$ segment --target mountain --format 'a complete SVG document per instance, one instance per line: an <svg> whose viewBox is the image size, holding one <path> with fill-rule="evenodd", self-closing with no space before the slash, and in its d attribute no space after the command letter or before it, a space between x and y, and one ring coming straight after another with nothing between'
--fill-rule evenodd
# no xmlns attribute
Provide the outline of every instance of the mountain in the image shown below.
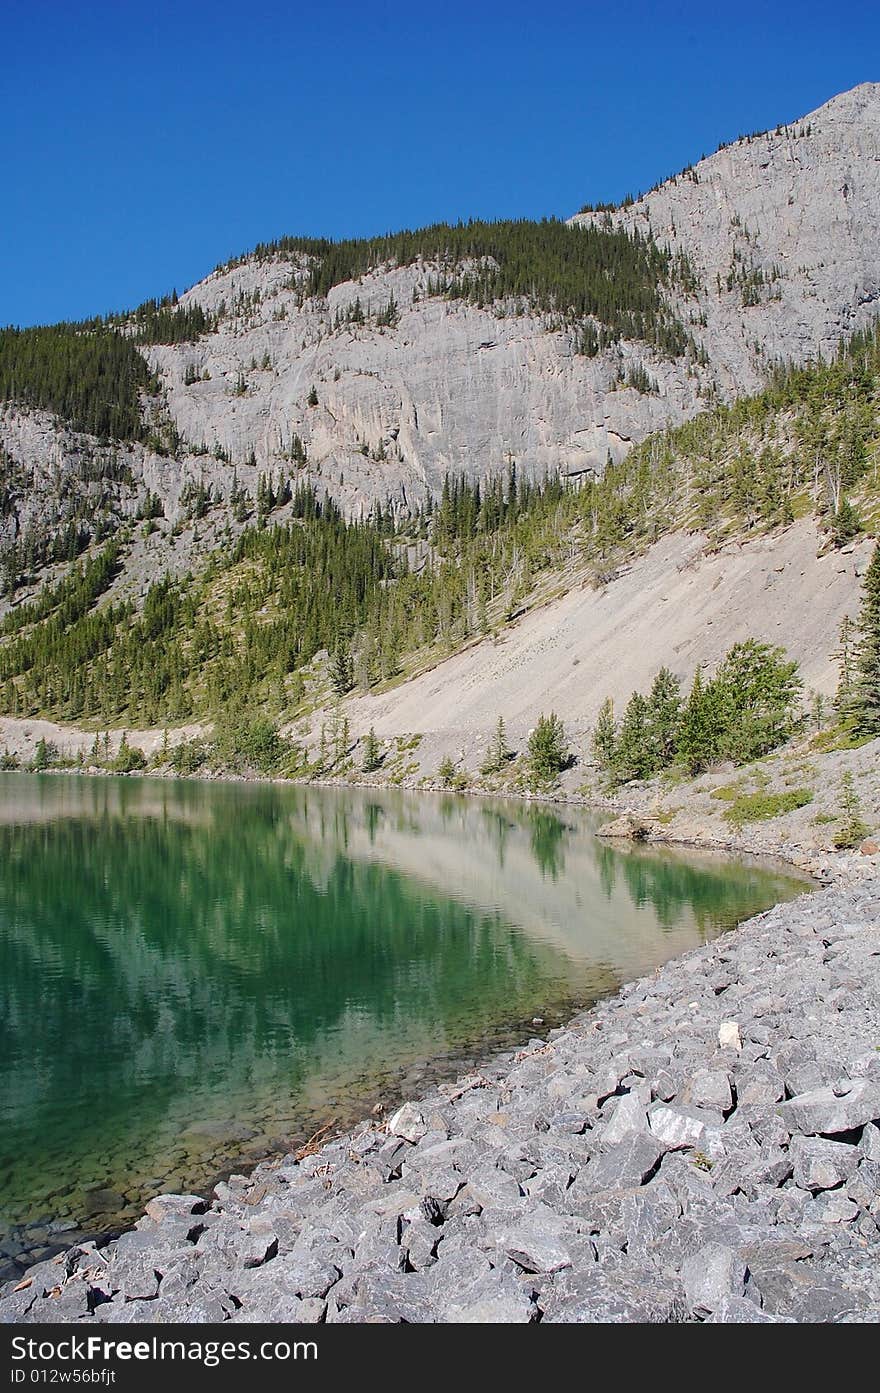
<svg viewBox="0 0 880 1393"><path fill-rule="evenodd" d="M222 267L189 291L107 320L0 334L0 708L9 715L134 725L209 720L233 700L287 721L318 722L333 687L369 692L351 712L352 730L405 731L446 713L430 758L469 742L476 750L503 704L519 735L556 700L585 734L605 693L619 701L668 661L687 679L699 663L717 664L729 639L750 634L790 645L813 689L829 694L837 623L855 610L869 533L877 528L878 268L873 234L880 208L880 85L863 85L787 127L743 138L620 208L583 210L571 220L442 226L344 243L286 237ZM511 638L500 660L492 645Z"/></svg>
<svg viewBox="0 0 880 1393"><path fill-rule="evenodd" d="M270 252L217 272L182 297L181 306L226 311L217 331L196 344L155 347L148 355L167 391L170 414L184 440L220 446L238 462L255 453L258 468L281 468L293 434L303 439L312 468L349 511L387 495L415 501L440 488L446 470L480 477L513 458L522 472L598 470L658 426L691 417L717 392L724 400L759 387L775 359L801 361L827 353L874 316L880 291L876 230L880 208L880 84L859 87L780 131L740 140L610 217L577 215L571 226L619 227L690 259L686 288L673 276L659 294L708 361L695 363L693 350L675 354L623 335L593 357L576 352L581 326L577 319L555 327L553 314L511 313L511 296L478 304L427 293L444 274L440 260L381 266L331 286L325 297L300 301L303 255ZM640 391L625 383L643 368L654 390ZM392 299L398 316L392 328L376 322ZM365 324L344 322L358 302L367 315ZM210 381L186 382L187 373L210 373ZM306 405L314 384L319 406ZM235 396L241 373L248 390Z"/></svg>
<svg viewBox="0 0 880 1393"><path fill-rule="evenodd" d="M880 311L880 262L871 229L876 227L880 181L880 83L866 83L836 97L813 113L775 130L741 138L610 214L613 226L652 235L658 243L689 258L695 271L697 312L705 320L702 335L718 385L728 397L756 389L773 361L801 362L834 352L840 340L865 327ZM581 212L571 222L582 225L604 220L604 214Z"/></svg>
<svg viewBox="0 0 880 1393"><path fill-rule="evenodd" d="M759 386L773 362L826 355L876 313L880 281L875 235L880 209L880 84L863 84L786 127L738 140L622 208L577 214L569 224L474 225L336 245L285 238L214 272L171 305L160 303L108 327L141 361L141 438L132 442L126 401L100 436L74 428L89 417L65 396L53 412L22 405L27 343L20 336L7 344L8 372L0 349L0 447L6 452L0 495L0 546L34 535L34 561L75 550L74 531L90 536L159 502L169 522L184 518L194 485L228 501L234 480L254 497L260 473L304 475L331 493L350 516L390 498L397 508L412 507L439 490L447 470L479 478L514 461L521 475L599 471L652 431ZM124 390L95 368L96 401ZM595 230L596 246L575 245L575 275L570 274L572 245L587 226ZM186 542L166 559L175 570L190 561ZM202 528L202 543L221 535L214 517ZM128 365L125 392L140 370Z"/></svg>

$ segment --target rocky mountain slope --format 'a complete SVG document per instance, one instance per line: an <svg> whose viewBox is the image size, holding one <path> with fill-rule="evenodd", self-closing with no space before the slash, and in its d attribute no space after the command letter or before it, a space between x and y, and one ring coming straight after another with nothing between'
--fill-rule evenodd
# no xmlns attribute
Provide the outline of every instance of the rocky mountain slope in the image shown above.
<svg viewBox="0 0 880 1393"><path fill-rule="evenodd" d="M433 776L444 756L452 756L473 778L479 769L499 715L503 715L511 744L520 751L542 712L562 712L574 749L584 755L603 699L610 696L620 712L633 691L647 686L664 662L687 684L699 662L713 670L733 643L752 637L783 646L799 662L807 693L821 691L829 707L839 675L832 654L842 616L857 614L859 585L872 552L869 540L817 557L817 534L810 521L803 521L778 536L733 542L707 556L702 536L675 534L662 540L604 587L576 587L560 598L533 610L494 639L485 639L396 688L351 698L347 706L352 738L363 737L372 726L382 739L418 732L422 739L412 757L422 775ZM583 768L574 768L564 780L571 790L584 780Z"/></svg>
<svg viewBox="0 0 880 1393"><path fill-rule="evenodd" d="M0 389L26 382L32 403L0 406L0 709L7 717L142 728L198 726L241 703L302 737L303 758L330 772L321 726L335 717L333 691L346 697L350 737L420 738L410 771L428 779L449 755L473 770L499 714L520 744L542 711L563 711L572 738L583 747L605 696L619 704L667 664L683 682L747 635L786 646L800 663L806 692L833 692L838 624L853 615L880 513L880 335L860 334L832 361L840 336L870 322L879 279L871 235L880 196L880 85L848 92L794 125L739 141L633 203L579 215L580 233L560 223L471 225L336 245L288 238L220 269L182 297L100 325L0 334ZM109 367L128 438L113 439L101 393L58 365L69 351L95 376ZM765 393L743 397L775 359L821 356L821 365L776 374ZM525 488L523 480L547 470L579 476L579 487ZM344 521L384 499L394 504L361 528ZM343 514L318 505L325 487L343 503ZM408 511L434 494L433 518ZM647 430L685 417L689 423L639 439ZM66 425L44 404L64 401ZM88 563L67 572L85 546Z"/></svg>
<svg viewBox="0 0 880 1393"><path fill-rule="evenodd" d="M558 791L577 796L596 776L589 757L591 735L601 704L609 695L620 713L633 690L645 688L666 662L687 688L699 663L713 671L731 645L750 637L784 646L800 666L807 709L818 692L830 713L838 677L834 651L841 619L857 615L860 587L873 547L865 537L842 549L816 553L821 541L811 520L802 520L778 535L733 540L708 552L703 534L673 533L624 567L605 586L574 585L566 593L530 610L514 623L398 684L380 684L368 693L352 692L339 707L327 684L321 683L314 709L307 705L296 720L286 713L285 728L317 757L322 726L331 729L339 710L347 722L351 755L343 777L418 787L435 784L441 762L449 757L476 788L493 786L478 775L500 714L512 749L520 753L541 714L553 710L564 715L566 733L578 761L559 778ZM49 741L64 759L87 758L96 738L90 729L0 714L0 747L28 763L41 739ZM161 766L164 731L161 727L129 730L129 740ZM380 772L365 776L359 771L365 739L372 727L385 757ZM204 725L174 721L171 743L204 734Z"/></svg>
<svg viewBox="0 0 880 1393"><path fill-rule="evenodd" d="M525 471L598 469L659 426L694 414L713 390L728 398L758 388L771 362L825 355L875 316L880 289L875 233L880 206L880 84L864 84L788 127L734 143L611 217L613 222L687 254L697 275L692 288L671 292L675 310L709 356L704 368L687 356L668 360L642 345L623 342L592 358L576 353L572 330L550 331L543 315L509 315L507 306L477 306L426 295L429 266L383 267L298 308L288 260L246 261L213 275L182 297L182 305L241 307L196 346L157 347L150 356L167 389L171 413L184 439L221 445L235 460L254 454L261 466L280 468L293 433L305 442L313 469L353 509L385 493L418 499L439 486L447 469L479 476L513 457ZM357 300L378 309L393 297L401 315L395 327L332 325ZM644 393L618 382L634 362L645 366L658 390ZM242 372L248 389L238 397L232 392ZM318 407L306 405L312 384L318 389ZM185 382L195 372L210 373L210 381ZM572 219L604 223L603 214Z"/></svg>
<svg viewBox="0 0 880 1393"><path fill-rule="evenodd" d="M833 350L840 337L866 325L876 313L880 284L875 235L880 206L880 84L863 84L785 128L739 140L621 209L577 215L571 223L625 228L687 257L660 290L690 343L675 357L645 343L610 335L583 353L583 334L597 328L511 297L479 303L441 293L445 268L436 260L375 267L316 296L307 294L316 256L281 245L219 269L180 298L181 311L202 307L217 323L192 341L142 347L161 389L148 411L165 425L143 443L110 447L12 401L0 408L0 437L9 496L0 516L0 544L42 528L54 535L71 520L103 517L110 528L142 509L148 492L156 494L168 519L179 520L187 484L196 481L227 502L235 481L254 495L260 472L307 474L353 514L387 497L403 508L438 490L447 470L479 478L514 461L522 474L598 472L656 428L691 417L710 400L756 389L774 359L802 360ZM98 462L84 471L83 456Z"/></svg>
<svg viewBox="0 0 880 1393"><path fill-rule="evenodd" d="M831 353L841 339L866 326L880 310L880 271L875 238L880 182L880 83L865 83L832 99L820 109L786 126L735 141L635 201L609 213L613 225L649 232L661 244L690 257L697 278L694 294L715 379L728 395L753 390L773 360L804 361ZM606 220L605 213L583 212L571 221L582 224Z"/></svg>

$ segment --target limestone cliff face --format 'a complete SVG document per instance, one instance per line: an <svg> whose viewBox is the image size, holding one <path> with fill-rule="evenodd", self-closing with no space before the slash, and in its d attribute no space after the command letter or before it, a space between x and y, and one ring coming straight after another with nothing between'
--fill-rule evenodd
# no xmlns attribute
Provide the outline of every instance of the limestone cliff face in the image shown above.
<svg viewBox="0 0 880 1393"><path fill-rule="evenodd" d="M622 345L625 361L645 362L660 387L657 395L616 387L618 357L591 360L575 353L571 333L549 331L540 317L507 315L425 295L430 266L388 268L334 288L325 301L308 301L298 309L289 261L248 263L210 277L181 299L214 311L225 301L227 313L218 330L191 346L155 348L150 354L166 385L170 410L183 437L213 450L218 443L234 460L247 459L253 450L261 468L290 471L289 450L295 434L305 443L311 469L351 511L388 495L410 502L440 488L446 471L480 475L505 468L512 458L526 472L601 470L609 453L617 459L637 439L671 419L680 419L698 409L700 376L687 376L681 363L656 360L642 345ZM357 299L375 312L394 295L400 318L393 328L348 325L334 330L333 323ZM228 317L228 307L259 289L259 305ZM318 406L307 405L312 385L317 390ZM196 374L209 379L186 384Z"/></svg>
<svg viewBox="0 0 880 1393"><path fill-rule="evenodd" d="M180 491L187 480L200 480L228 498L234 475L253 492L259 471L303 475L331 492L353 515L379 498L411 503L438 489L447 469L479 477L514 462L522 473L598 471L653 429L688 418L713 399L756 389L773 359L803 360L834 349L840 337L868 323L880 308L880 84L864 84L784 128L731 145L615 213L578 214L574 222L607 217L688 255L698 282L693 295L674 294L675 310L708 356L708 364L660 358L641 343L623 343L592 359L576 354L572 333L552 328L541 315L514 315L507 306L481 309L428 295L429 266L387 267L333 289L325 300L302 299L303 261L249 258L209 276L181 298L221 314L218 330L191 344L146 350L163 383L168 411L184 442L175 459L163 459L140 447L124 450L132 482L112 503L117 516L134 511L147 488L158 492L172 521L180 515ZM53 425L49 418L8 408L0 414L0 442L29 486L20 488L19 531L27 514L54 516L65 486L76 483L81 453L97 446ZM646 367L658 390L643 394L618 383L634 363ZM375 317L393 293L400 314L394 327L379 327ZM357 298L367 323L333 327ZM305 445L307 464L292 461L296 436ZM318 405L307 404L314 385Z"/></svg>
<svg viewBox="0 0 880 1393"><path fill-rule="evenodd" d="M689 255L702 285L695 298L706 322L702 334L719 385L727 393L754 389L774 358L801 361L834 351L840 338L870 323L880 311L880 254L876 237L880 210L880 84L866 82L790 125L731 144L612 216L614 223L651 232L659 243ZM584 222L602 216L582 213L571 222Z"/></svg>
<svg viewBox="0 0 880 1393"><path fill-rule="evenodd" d="M708 353L707 370L686 359L661 360L643 345L626 343L594 360L578 356L569 333L549 332L542 317L509 315L425 296L429 267L388 268L334 289L327 299L297 307L296 272L289 261L247 262L208 278L183 297L215 312L224 301L228 312L218 331L192 347L155 349L152 356L166 383L171 411L184 437L244 460L253 449L260 466L281 468L294 433L305 442L313 471L352 509L386 494L414 498L439 485L447 468L480 475L513 459L525 472L597 470L653 429L696 413L714 389L726 398L758 387L774 359L802 360L833 351L841 337L868 323L880 307L880 261L875 237L880 215L880 84L865 84L777 132L738 141L613 215L613 220L687 254L698 276L695 295L675 297L676 311ZM401 313L395 328L332 326L355 299L376 311L393 295ZM656 395L617 386L620 371L642 362L658 385ZM208 371L211 379L186 385L185 377ZM306 406L312 384L318 392L318 407Z"/></svg>

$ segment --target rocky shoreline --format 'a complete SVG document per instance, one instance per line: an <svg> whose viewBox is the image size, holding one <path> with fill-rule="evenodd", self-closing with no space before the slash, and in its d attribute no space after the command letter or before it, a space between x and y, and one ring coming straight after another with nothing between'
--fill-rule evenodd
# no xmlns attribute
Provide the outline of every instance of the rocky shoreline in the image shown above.
<svg viewBox="0 0 880 1393"><path fill-rule="evenodd" d="M0 1292L0 1321L228 1322L598 1322L875 1322L880 1318L880 883L875 870L760 914L736 930L640 979L557 1030L475 1074L325 1144L318 1143L216 1186L213 1198L162 1196L151 1201L137 1227L101 1248L86 1243L36 1266Z"/></svg>

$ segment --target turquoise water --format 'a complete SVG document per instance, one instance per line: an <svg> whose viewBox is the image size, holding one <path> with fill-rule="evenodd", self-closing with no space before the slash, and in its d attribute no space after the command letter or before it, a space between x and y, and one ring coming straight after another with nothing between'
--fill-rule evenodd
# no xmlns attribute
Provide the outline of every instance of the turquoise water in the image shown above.
<svg viewBox="0 0 880 1393"><path fill-rule="evenodd" d="M257 785L0 774L0 1257L109 1229L137 1215L150 1192L206 1187L223 1171L300 1142L327 1123L345 1123L534 1034L533 1016L547 1029L572 1011L778 900L800 892L804 884L758 865L693 854L613 848L594 838L591 819L577 812L438 796Z"/></svg>

